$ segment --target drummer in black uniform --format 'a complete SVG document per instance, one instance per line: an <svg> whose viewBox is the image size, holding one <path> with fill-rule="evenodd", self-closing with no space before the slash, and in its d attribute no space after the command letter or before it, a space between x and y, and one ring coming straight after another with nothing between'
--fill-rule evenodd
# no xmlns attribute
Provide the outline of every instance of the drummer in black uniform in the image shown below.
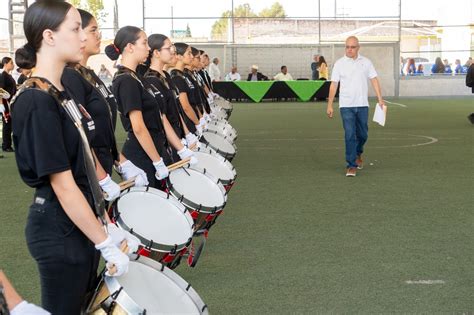
<svg viewBox="0 0 474 315"><path fill-rule="evenodd" d="M65 1L37 1L27 9L24 18L24 28L27 44L16 52L16 62L20 68L36 68L32 78L27 80L12 103L13 138L18 169L24 182L35 189L35 195L29 211L26 233L27 247L37 263L41 281L42 307L53 314L79 314L87 292L93 286L92 281L96 276L96 249L100 250L103 257L118 268L116 275L124 274L128 269L129 259L117 246L96 217L104 212L96 207L97 189L101 195L92 166L92 176L85 166L93 164L87 141L81 134L91 138L95 126L86 111L73 102L61 83L61 76L66 63L81 61L85 40L78 11ZM82 117L82 126L75 124L66 111L65 107Z"/></svg>
<svg viewBox="0 0 474 315"><path fill-rule="evenodd" d="M178 89L179 93L179 100L185 114L184 120L186 125L191 132L196 133L199 137L202 133L202 129L200 125L200 120L201 116L195 100L194 85L186 77L184 73L185 67L191 65L193 58L190 46L184 43L175 43L176 53L177 58L175 67L171 70L170 74L174 83Z"/></svg>
<svg viewBox="0 0 474 315"><path fill-rule="evenodd" d="M128 133L122 152L124 156L138 167L144 170L147 175L150 186L157 188L163 188L162 180L168 177L169 172L166 165L171 163L171 158L166 149L166 138L161 118L161 113L154 97L145 87L140 77L135 71L138 65L144 62L150 56L147 35L139 27L125 26L118 31L113 44L108 45L105 51L110 59L115 60L122 56L121 62L113 79L112 90L117 100L121 120L124 128Z"/></svg>
<svg viewBox="0 0 474 315"><path fill-rule="evenodd" d="M154 34L149 37L149 45L151 49L150 54L150 67L145 75L145 79L150 85L159 90L159 93L156 93L158 102L163 105L163 121L168 139L175 149L183 152L177 152L182 160L188 156L190 152L182 151L184 147L175 142L180 139L186 139L184 143L189 144L190 147L197 143L197 137L190 133L183 119L184 115L184 111L179 103L178 94L169 74L163 71L163 67L172 60L175 49L171 42L166 36L159 34Z"/></svg>
<svg viewBox="0 0 474 315"><path fill-rule="evenodd" d="M87 37L82 59L80 63L70 64L65 70L62 77L62 82L66 88L80 104L84 105L94 121L95 125L95 136L91 141L91 145L97 158L99 163L96 163L97 171L97 175L102 188L107 194L107 199L112 200L118 197L120 190L119 186L111 180L113 166L116 165L122 176L125 180L134 179L136 186L144 186L148 185L148 180L145 172L137 167L130 161L126 160L124 156L118 153L114 132L115 130L117 114L117 104L113 95L102 81L93 70L87 68L87 64L89 57L100 53L101 36L96 19L90 13L80 9L79 10L82 22L82 26Z"/></svg>

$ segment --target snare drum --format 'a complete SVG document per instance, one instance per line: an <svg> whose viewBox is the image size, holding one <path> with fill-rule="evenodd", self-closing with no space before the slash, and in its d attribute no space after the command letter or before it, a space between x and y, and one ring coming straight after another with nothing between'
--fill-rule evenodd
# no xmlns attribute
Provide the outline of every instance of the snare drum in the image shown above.
<svg viewBox="0 0 474 315"><path fill-rule="evenodd" d="M230 117L233 110L233 107L232 103L223 98L216 98L214 101L217 106L222 108L227 114L227 118L229 118Z"/></svg>
<svg viewBox="0 0 474 315"><path fill-rule="evenodd" d="M171 171L167 179L167 190L182 203L190 211L195 223L194 231L199 232L209 229L214 223L218 215L220 215L226 204L227 198L227 193L224 187L219 180L207 171L195 166L187 165L187 166Z"/></svg>
<svg viewBox="0 0 474 315"><path fill-rule="evenodd" d="M128 314L132 315L145 314L208 314L207 306L199 296L197 292L183 279L177 274L163 265L147 257L135 255L131 258L128 272L120 277L114 277L104 276L99 285L87 309L86 314L102 315L109 314L117 315Z"/></svg>
<svg viewBox="0 0 474 315"><path fill-rule="evenodd" d="M226 159L220 155L215 151L209 147L205 146L202 146L197 148L197 149L194 153L198 160L197 166L210 172L214 177L218 178L219 182L223 185L227 192L231 189L235 181L236 177L236 171L232 164Z"/></svg>
<svg viewBox="0 0 474 315"><path fill-rule="evenodd" d="M236 147L231 140L227 137L222 135L215 131L207 130L202 133L207 145L213 149L222 156L230 161L235 157L237 151Z"/></svg>
<svg viewBox="0 0 474 315"><path fill-rule="evenodd" d="M214 120L208 123L208 127L209 129L218 130L222 130L222 132L221 133L225 135L230 137L234 137L234 139L236 139L238 135L237 130L231 126L232 125L225 120Z"/></svg>
<svg viewBox="0 0 474 315"><path fill-rule="evenodd" d="M124 191L114 203L112 207L112 216L120 228L130 232L140 240L141 244L138 253L165 264L169 267L176 267L183 254L186 253L192 241L194 223L190 213L182 204L171 195L159 190L149 187L134 187Z"/></svg>
<svg viewBox="0 0 474 315"><path fill-rule="evenodd" d="M237 134L230 125L226 124L219 123L219 124L215 122L210 122L204 131L209 130L212 132L216 132L220 134L225 137L233 143L235 143L235 142L237 138Z"/></svg>
<svg viewBox="0 0 474 315"><path fill-rule="evenodd" d="M221 120L221 119L225 120L229 118L229 116L226 110L219 106L214 106L212 109L212 113L214 114L216 118L214 119Z"/></svg>

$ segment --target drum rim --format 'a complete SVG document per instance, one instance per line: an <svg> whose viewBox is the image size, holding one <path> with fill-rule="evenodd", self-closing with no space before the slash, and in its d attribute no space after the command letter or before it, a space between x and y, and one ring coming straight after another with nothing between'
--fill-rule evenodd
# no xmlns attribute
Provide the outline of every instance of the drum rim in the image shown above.
<svg viewBox="0 0 474 315"><path fill-rule="evenodd" d="M217 121L212 121L207 125L210 126L214 126L218 128L227 129L234 134L235 134L236 137L238 137L238 133L236 129L234 128L228 123L224 120L221 120Z"/></svg>
<svg viewBox="0 0 474 315"><path fill-rule="evenodd" d="M233 107L233 104L229 101L224 98L216 98L215 101L216 101L216 105L219 106L224 109L231 109L232 111ZM222 106L222 105L217 103L217 101L219 101L227 105L230 105L229 108L224 107L226 106Z"/></svg>
<svg viewBox="0 0 474 315"><path fill-rule="evenodd" d="M212 146L208 143L206 144L204 143L200 144L205 146L203 147L209 148L213 150L224 158L230 161L234 158L237 152L234 154L233 155L229 153L221 151L213 146Z"/></svg>
<svg viewBox="0 0 474 315"><path fill-rule="evenodd" d="M138 262L155 270L161 273L168 278L184 292L196 307L200 314L208 314L208 307L199 295L190 284L186 282L183 278L164 265L156 261L144 256L134 254L130 256L130 261ZM103 280L109 291L112 294L119 291L118 296L113 300L116 302L126 311L131 314L142 314L146 309L140 307L128 294L125 290L121 290L122 287L116 277L108 276L104 275Z"/></svg>
<svg viewBox="0 0 474 315"><path fill-rule="evenodd" d="M145 249L168 253L174 251L178 252L187 247L191 244L192 240L194 226L194 222L190 213L188 209L175 198L172 194L161 191L152 187L146 186L148 187L131 187L123 191L120 195L115 201L112 210L113 215L114 219L118 224L121 228L127 231L138 238L141 244ZM190 224L191 231L191 235L185 243L179 244L170 245L158 243L148 239L137 233L124 222L120 215L120 211L118 208L118 203L121 198L128 193L133 191L144 192L148 192L153 193L157 195L166 195L166 199L170 200L177 207L180 212L184 214L187 220Z"/></svg>
<svg viewBox="0 0 474 315"><path fill-rule="evenodd" d="M215 132L213 131L220 133L221 135L229 137L234 143L238 136L231 131L232 130L228 131L226 130L230 130L225 128L219 128L219 126L215 125L208 125L204 131L204 132L210 130L208 131ZM224 133L225 130L228 133ZM215 128L217 129L212 129Z"/></svg>
<svg viewBox="0 0 474 315"><path fill-rule="evenodd" d="M236 179L237 175L235 167L230 163L231 162L218 153L213 149L209 147L198 147L198 148L195 153L202 153L210 155L215 158L219 160L219 162L223 163L232 173L234 178L230 179L222 179L220 178L218 179L224 186L232 184Z"/></svg>
<svg viewBox="0 0 474 315"><path fill-rule="evenodd" d="M207 145L208 145L217 152L221 152L225 154L234 157L237 152L237 148L235 144L229 140L227 136L224 136L218 132L216 131L206 130L202 133L204 137L205 135L203 134L208 133L214 134L219 136L225 140L230 144L231 144L235 151L235 153L226 152L214 147L208 140L207 143L208 141Z"/></svg>
<svg viewBox="0 0 474 315"><path fill-rule="evenodd" d="M217 185L219 189L222 193L224 197L224 204L214 207L210 207L199 205L188 199L176 190L172 184L169 175L166 179L166 184L168 189L173 196L179 201L185 205L185 207L189 208L198 212L209 213L213 214L218 212L222 210L225 206L227 202L227 192L224 187L220 180L208 172L206 170L193 165L188 164L180 168L190 169L194 170L208 177L211 181Z"/></svg>

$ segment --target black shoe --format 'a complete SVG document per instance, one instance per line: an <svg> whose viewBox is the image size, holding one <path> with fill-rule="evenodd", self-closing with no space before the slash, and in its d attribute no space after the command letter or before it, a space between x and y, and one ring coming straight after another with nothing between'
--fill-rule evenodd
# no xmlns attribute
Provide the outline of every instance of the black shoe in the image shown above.
<svg viewBox="0 0 474 315"><path fill-rule="evenodd" d="M8 149L3 149L3 152L14 152L14 149L12 148L6 148Z"/></svg>

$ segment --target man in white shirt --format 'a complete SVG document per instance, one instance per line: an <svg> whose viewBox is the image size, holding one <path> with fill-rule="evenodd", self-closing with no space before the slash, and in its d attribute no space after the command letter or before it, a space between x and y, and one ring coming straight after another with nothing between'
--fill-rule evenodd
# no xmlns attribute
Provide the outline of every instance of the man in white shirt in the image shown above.
<svg viewBox="0 0 474 315"><path fill-rule="evenodd" d="M293 80L292 75L288 73L287 68L286 66L282 66L281 69L281 73L277 74L274 78L275 81L286 81Z"/></svg>
<svg viewBox="0 0 474 315"><path fill-rule="evenodd" d="M237 72L237 68L238 67L234 66L231 68L231 72L226 75L225 80L226 81L240 81L241 79L241 75Z"/></svg>
<svg viewBox="0 0 474 315"><path fill-rule="evenodd" d="M379 105L383 108L384 104L379 83L375 69L371 61L359 54L360 45L356 36L351 36L346 39L345 46L345 56L336 61L333 68L327 108L327 116L332 119L334 113L333 106L334 98L339 84L340 84L339 101L339 106L345 132L345 152L347 165L346 176L351 177L356 176L356 171L363 168L363 161L362 159L363 147L367 140L368 136L368 81L369 79L376 93Z"/></svg>
<svg viewBox="0 0 474 315"><path fill-rule="evenodd" d="M212 82L219 81L221 80L221 73L218 67L219 61L218 57L214 58L212 62L209 66L209 74L211 78Z"/></svg>

